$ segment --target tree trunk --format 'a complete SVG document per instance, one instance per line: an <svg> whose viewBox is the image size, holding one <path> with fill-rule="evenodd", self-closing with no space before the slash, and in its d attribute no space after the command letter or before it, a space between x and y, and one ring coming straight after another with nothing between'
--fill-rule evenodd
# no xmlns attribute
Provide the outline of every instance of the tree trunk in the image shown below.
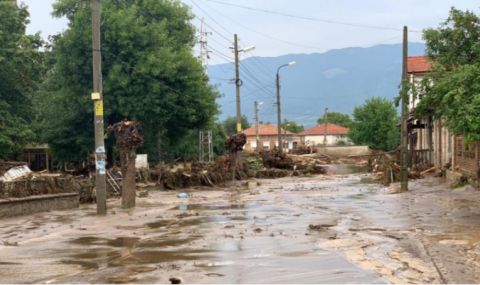
<svg viewBox="0 0 480 285"><path fill-rule="evenodd" d="M124 152L121 156L126 160L124 166L122 166L122 170L126 170L123 174L122 187L122 208L131 208L135 207L136 193L136 179L135 181L136 176L135 161L136 155L135 151L132 150Z"/></svg>

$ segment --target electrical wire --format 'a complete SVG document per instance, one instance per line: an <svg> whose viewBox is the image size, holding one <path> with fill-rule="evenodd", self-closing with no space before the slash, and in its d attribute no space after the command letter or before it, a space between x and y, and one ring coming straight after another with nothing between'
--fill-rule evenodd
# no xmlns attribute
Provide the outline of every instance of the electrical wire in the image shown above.
<svg viewBox="0 0 480 285"><path fill-rule="evenodd" d="M216 0L203 0L210 2L228 6L235 7L252 11L260 12L265 13L286 17L304 20L311 21L320 22L330 24L334 24L354 27L361 28L381 30L402 31L402 29L398 28L383 26L370 25L358 23L337 21L329 19L310 17L311 16L306 16L291 14L283 12L276 11L264 9L241 5L233 3ZM421 33L421 31L415 30L411 30L408 32L417 33Z"/></svg>

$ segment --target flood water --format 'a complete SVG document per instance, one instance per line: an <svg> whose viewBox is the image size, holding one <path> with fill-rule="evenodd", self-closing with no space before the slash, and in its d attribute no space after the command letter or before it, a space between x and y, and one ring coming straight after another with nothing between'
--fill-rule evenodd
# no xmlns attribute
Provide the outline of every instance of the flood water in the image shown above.
<svg viewBox="0 0 480 285"><path fill-rule="evenodd" d="M136 209L127 211L119 209L119 201L109 201L109 214L105 217L96 217L94 205L87 205L72 211L58 211L2 220L0 227L0 242L0 283L168 283L169 277L178 277L187 283L417 283L470 282L479 281L476 269L478 265L480 217L477 194L472 190L451 191L434 179L413 182L411 193L393 194L382 186L371 183L371 179L358 168L351 166L330 166L329 174L305 178L290 177L273 180L260 180L260 186L246 187L187 189L190 198L177 198L178 191L150 191L149 197L138 199Z"/></svg>

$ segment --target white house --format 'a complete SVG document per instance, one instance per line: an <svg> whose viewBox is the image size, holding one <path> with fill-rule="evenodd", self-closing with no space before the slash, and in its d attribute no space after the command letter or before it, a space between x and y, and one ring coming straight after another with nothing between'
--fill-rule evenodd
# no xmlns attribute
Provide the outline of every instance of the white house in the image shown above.
<svg viewBox="0 0 480 285"><path fill-rule="evenodd" d="M324 145L324 144L332 146L342 143L348 144L352 144L350 140L347 136L350 129L331 123L326 124L321 124L314 127L306 130L298 134L300 135L304 144L313 146Z"/></svg>

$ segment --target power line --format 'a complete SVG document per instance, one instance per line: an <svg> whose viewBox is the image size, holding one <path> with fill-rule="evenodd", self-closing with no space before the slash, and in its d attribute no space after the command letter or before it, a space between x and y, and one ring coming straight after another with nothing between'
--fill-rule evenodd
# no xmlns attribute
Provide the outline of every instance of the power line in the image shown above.
<svg viewBox="0 0 480 285"><path fill-rule="evenodd" d="M191 0L192 4L195 6L204 13L205 16L212 20L212 22L216 24L223 30L228 34L231 34L223 25L218 22L217 21L214 17L210 16L208 12L207 12L199 5L193 0Z"/></svg>
<svg viewBox="0 0 480 285"><path fill-rule="evenodd" d="M237 21L232 18L227 16L211 6L209 6L211 10L215 11L220 15L221 15L233 23L241 27L252 32L260 35L266 38L274 40L293 46L306 48L319 50L320 51L324 51L327 49L314 46L301 44L276 37L270 35L259 31L247 26L242 23Z"/></svg>
<svg viewBox="0 0 480 285"><path fill-rule="evenodd" d="M244 74L248 76L258 87L258 85L260 86L264 84L264 83L260 81L250 69L244 64L240 65L242 66L244 70Z"/></svg>
<svg viewBox="0 0 480 285"><path fill-rule="evenodd" d="M205 25L206 26L209 28L218 35L229 43L230 43L231 40L229 39L217 30L208 24L206 22ZM201 21L201 18L197 17L199 16L194 15L194 16L197 20Z"/></svg>
<svg viewBox="0 0 480 285"><path fill-rule="evenodd" d="M310 21L320 22L330 24L334 24L354 27L361 28L381 30L402 31L402 29L398 28L382 26L369 25L358 23L337 21L328 19L311 17L310 16L306 16L290 14L283 12L276 11L246 6L217 0L204 0L207 1L228 6L235 7L248 10L265 13L272 14L279 16L287 17L292 18ZM421 33L421 31L414 30L410 30L410 32L417 33Z"/></svg>
<svg viewBox="0 0 480 285"><path fill-rule="evenodd" d="M227 55L220 51L212 47L210 47L211 50L219 55L220 55L229 61L233 60L232 59L231 56Z"/></svg>

